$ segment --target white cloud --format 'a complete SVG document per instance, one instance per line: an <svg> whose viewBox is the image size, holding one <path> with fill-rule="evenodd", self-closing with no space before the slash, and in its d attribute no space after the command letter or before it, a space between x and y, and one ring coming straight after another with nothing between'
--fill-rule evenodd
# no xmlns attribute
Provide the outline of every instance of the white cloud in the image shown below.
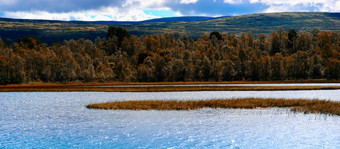
<svg viewBox="0 0 340 149"><path fill-rule="evenodd" d="M122 5L118 7L112 6L97 8L99 9L82 10L66 12L52 12L39 10L23 11L7 11L3 12L3 16L11 18L34 19L62 20L66 20L67 21L72 20L95 21L138 21L156 18L160 17L144 13L144 9L163 10L172 10L169 8L164 6L165 0L126 0ZM5 0L0 0L0 5L2 1L3 2L9 2ZM176 12L175 15L181 15L180 12Z"/></svg>
<svg viewBox="0 0 340 149"><path fill-rule="evenodd" d="M323 6L320 10L320 11L324 11L327 12L325 11L336 12L340 12L340 1L336 1L335 3L327 3L324 5Z"/></svg>
<svg viewBox="0 0 340 149"><path fill-rule="evenodd" d="M260 1L258 0L249 0L250 3L258 3Z"/></svg>
<svg viewBox="0 0 340 149"><path fill-rule="evenodd" d="M242 0L224 0L224 3L235 4L239 4L243 2Z"/></svg>
<svg viewBox="0 0 340 149"><path fill-rule="evenodd" d="M321 3L325 3L328 1L322 0L249 0L250 3L263 3L269 5L291 5L304 4Z"/></svg>
<svg viewBox="0 0 340 149"><path fill-rule="evenodd" d="M181 0L180 3L181 4L194 4L198 2L198 0Z"/></svg>
<svg viewBox="0 0 340 149"><path fill-rule="evenodd" d="M136 9L123 10L118 8L106 7L107 8L102 8L98 10L94 10L82 11L74 12L58 13L54 13L43 11L21 12L23 11L13 12L4 12L4 16L12 18L33 19L37 19L58 20L67 20L65 21L74 20L95 21L113 21L111 20L120 21L137 21L150 19L154 18L158 18L157 16L149 15L145 14L142 10Z"/></svg>
<svg viewBox="0 0 340 149"><path fill-rule="evenodd" d="M336 0L249 0L249 3L253 4L255 3L259 3L270 6L270 7L263 12L283 12L302 11L310 11L310 8L308 10L308 6L315 9L314 11L320 11L335 12L339 12L340 10L340 1Z"/></svg>
<svg viewBox="0 0 340 149"><path fill-rule="evenodd" d="M123 4L123 7L129 7L131 6L141 8L157 8L164 7L165 1L166 0L126 0L125 4Z"/></svg>
<svg viewBox="0 0 340 149"><path fill-rule="evenodd" d="M284 12L295 11L295 9L292 9L292 6L280 5L271 5L270 7L269 5L269 9L268 7L264 12L268 13L275 12Z"/></svg>
<svg viewBox="0 0 340 149"><path fill-rule="evenodd" d="M97 20L134 21L158 18L157 16L150 14L146 14L146 10L167 10L171 12L174 12L175 16L190 15L195 16L199 15L206 16L219 16L237 14L242 14L243 11L248 13L257 12L270 12L315 11L336 12L340 12L340 0L222 0L201 0L202 3L198 3L199 0L96 0L16 0L0 0L0 13L1 17L32 19L70 20L78 20L93 21ZM241 8L236 10L230 9L230 5L227 4L235 5L242 4ZM226 4L221 4L222 1Z"/></svg>
<svg viewBox="0 0 340 149"><path fill-rule="evenodd" d="M184 16L181 12L177 11L173 14L175 14L175 16L181 17L179 16Z"/></svg>

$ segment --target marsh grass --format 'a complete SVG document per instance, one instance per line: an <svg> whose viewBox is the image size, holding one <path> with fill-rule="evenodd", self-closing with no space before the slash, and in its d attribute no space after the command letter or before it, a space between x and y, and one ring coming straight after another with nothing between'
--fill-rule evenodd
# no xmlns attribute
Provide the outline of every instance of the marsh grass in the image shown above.
<svg viewBox="0 0 340 149"><path fill-rule="evenodd" d="M266 108L275 108L273 107L282 108L289 108L293 111L308 113L318 113L334 115L340 115L340 102L321 100L291 99L273 99L251 98L246 98L244 99L236 99L214 100L209 100L187 101L157 101L153 100L137 101L125 101L102 103L91 104L86 107L92 109L118 110L192 110L204 108L238 108L243 109Z"/></svg>

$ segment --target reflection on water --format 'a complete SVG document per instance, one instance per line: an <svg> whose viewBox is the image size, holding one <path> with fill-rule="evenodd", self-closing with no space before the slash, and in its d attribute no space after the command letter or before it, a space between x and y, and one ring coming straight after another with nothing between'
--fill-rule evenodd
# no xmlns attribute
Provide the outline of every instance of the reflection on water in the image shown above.
<svg viewBox="0 0 340 149"><path fill-rule="evenodd" d="M84 108L87 104L98 102L104 102L122 100L140 100L144 99L157 100L207 99L214 98L252 97L303 98L311 99L316 98L340 101L340 90L324 90L320 91L243 91L193 92L122 93L84 92L42 92L0 93L0 148L23 148L27 147L44 148L48 147L61 148L75 147L84 148L98 147L129 148L166 148L170 147L181 148L272 148L340 148L340 117L314 114L293 113L288 109L276 109L278 108L249 110L239 109L206 109L187 111L119 111L91 110Z"/></svg>

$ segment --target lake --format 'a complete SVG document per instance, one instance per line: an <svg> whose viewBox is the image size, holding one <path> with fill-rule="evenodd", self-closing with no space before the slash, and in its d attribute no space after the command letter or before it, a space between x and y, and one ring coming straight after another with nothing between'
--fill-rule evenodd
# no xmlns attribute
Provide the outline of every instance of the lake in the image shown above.
<svg viewBox="0 0 340 149"><path fill-rule="evenodd" d="M295 113L286 108L254 109L250 110L240 109L205 109L186 111L155 111L91 110L84 107L91 103L128 100L193 100L252 97L275 98L292 98L317 99L340 101L340 90L310 90L308 91L215 91L193 92L149 92L145 93L115 92L14 92L0 93L0 148L340 148L340 116L330 116L322 114L309 114Z"/></svg>

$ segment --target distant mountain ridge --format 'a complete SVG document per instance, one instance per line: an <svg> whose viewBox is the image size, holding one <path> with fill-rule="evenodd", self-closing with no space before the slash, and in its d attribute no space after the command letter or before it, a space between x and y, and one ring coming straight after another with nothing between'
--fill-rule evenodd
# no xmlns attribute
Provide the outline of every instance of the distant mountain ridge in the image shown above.
<svg viewBox="0 0 340 149"><path fill-rule="evenodd" d="M269 34L280 26L287 30L293 28L300 32L310 32L314 27L318 27L321 30L327 30L340 32L340 13L310 12L292 12L288 13L263 13L247 15L227 17L220 17L216 18L212 17L182 17L162 18L135 22L131 21L96 21L92 22L80 21L65 21L43 20L34 20L16 19L0 18L0 37L4 40L10 40L14 41L25 36L32 35L38 37L41 41L49 44L66 40L83 38L93 40L98 37L105 37L105 34L109 26L119 26L128 30L131 34L138 35L166 33L184 35L190 38L198 38L213 31L218 31L222 33L231 33L239 35L243 32L249 32L253 33L255 37L260 33Z"/></svg>
<svg viewBox="0 0 340 149"><path fill-rule="evenodd" d="M141 21L92 21L88 21L86 22L93 23L103 24L112 25L132 24L130 25L138 24L148 23L165 22L187 22L204 21L211 20L220 18L224 18L222 17L213 17L195 16L184 16L182 17L175 17L159 18L147 20ZM223 16L226 17L228 16Z"/></svg>
<svg viewBox="0 0 340 149"><path fill-rule="evenodd" d="M215 17L197 16L181 16L179 17L172 17L158 18L140 21L70 21L54 20L50 20L32 19L23 19L5 18L1 18L0 16L0 21L17 22L43 22L48 23L46 22L53 23L69 22L74 23L89 23L108 24L115 24L113 25L122 24L139 24L146 23L165 22L188 22L203 21L217 19L227 17L229 16Z"/></svg>

